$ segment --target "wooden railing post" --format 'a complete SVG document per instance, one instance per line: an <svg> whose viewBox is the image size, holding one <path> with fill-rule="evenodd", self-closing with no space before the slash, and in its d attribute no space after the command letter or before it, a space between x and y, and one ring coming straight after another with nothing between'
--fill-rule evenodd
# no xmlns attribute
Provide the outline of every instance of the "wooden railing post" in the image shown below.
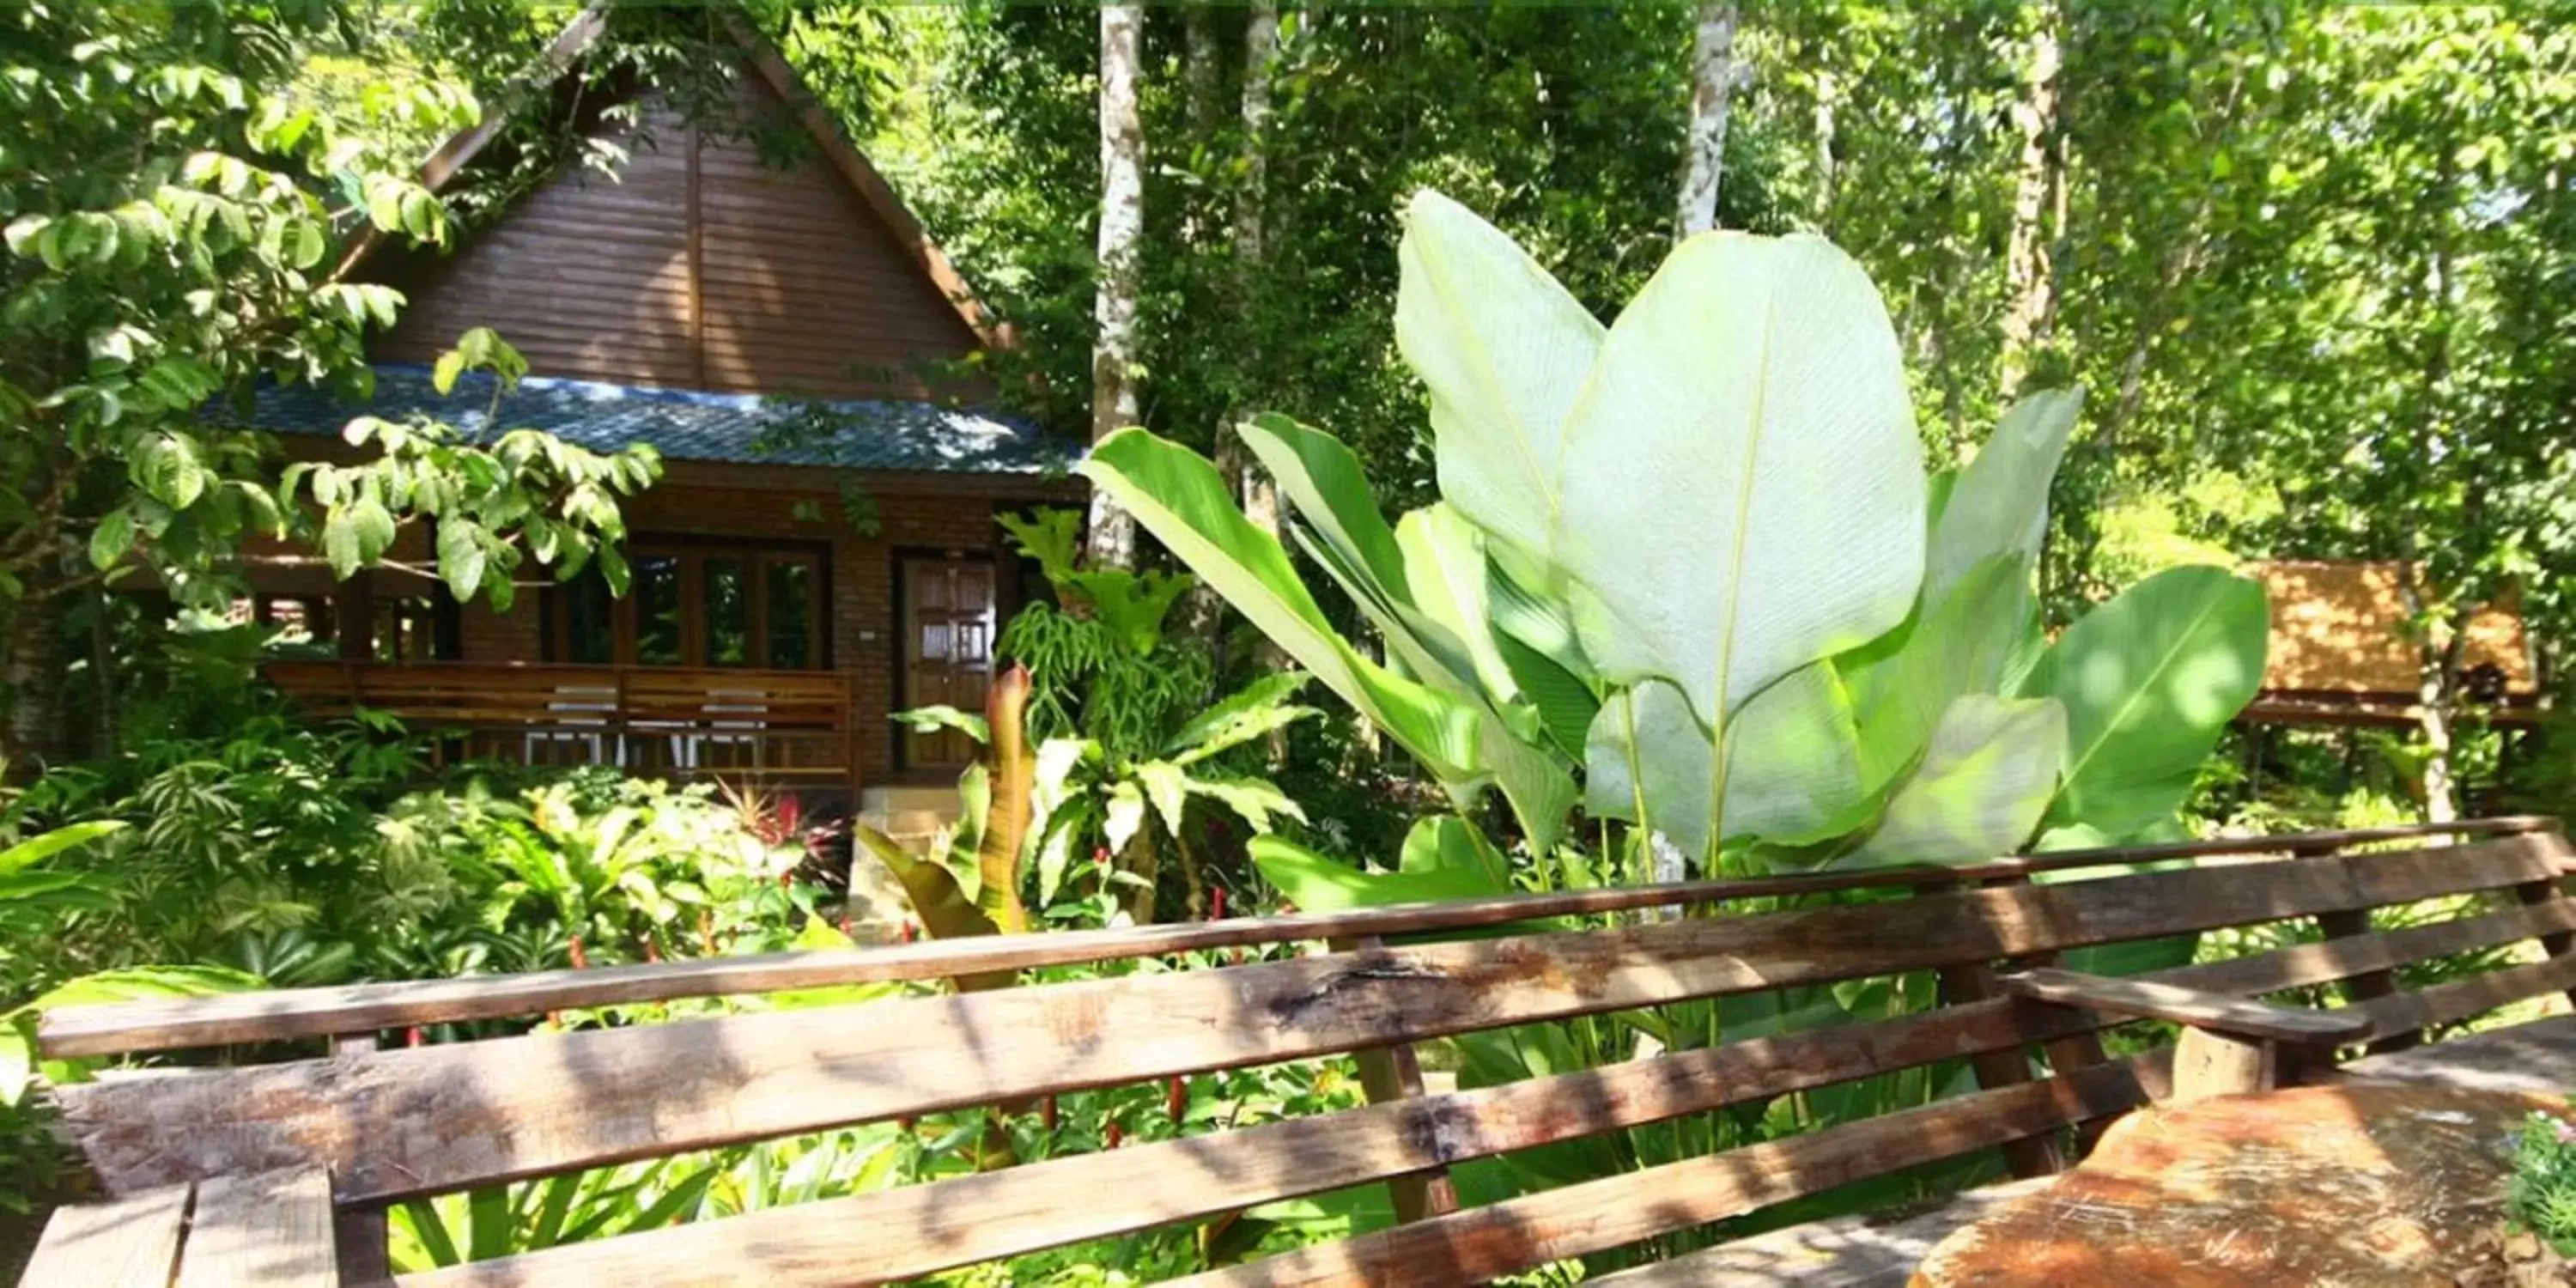
<svg viewBox="0 0 2576 1288"><path fill-rule="evenodd" d="M2373 933L2374 928L2369 909L2351 909L2317 914L2312 920L2328 940L2364 937ZM2391 970L2383 968L2357 973L2343 982L2349 998L2364 1003L2391 996L2398 990ZM2390 1035L2368 1044L2369 1054L2381 1054L2413 1048L2423 1041L2420 1032L2411 1030ZM2291 861L2295 862L2334 855L2343 847L2333 844L2303 844L2290 847ZM2284 1081L2302 1081L2311 1069L2283 1070ZM2332 1052L2328 1050L2309 1053L2310 1057L2331 1063Z"/></svg>
<svg viewBox="0 0 2576 1288"><path fill-rule="evenodd" d="M1941 1005L1954 1006L1986 1001L2003 996L1992 962L1979 961L1940 967L1937 974ZM2056 1139L2049 1136L2030 1136L2007 1142L2000 1149L2016 1178L2042 1177L2064 1170L2068 1162ZM1995 1090L2032 1081L2027 1047L2015 1047L1981 1053L1970 1058L1971 1069L1979 1089ZM1916 887L1926 894L1938 889L1960 890L2027 884L2028 876L2017 874L1974 882L1954 882Z"/></svg>
<svg viewBox="0 0 2576 1288"><path fill-rule="evenodd" d="M2531 882L2515 887L2516 898L2525 906L2538 906L2566 897L2567 873L2563 872L2558 876ZM2541 936L2540 941L2545 952L2552 957L2566 956L2576 948L2576 934L2560 932ZM2570 989L2567 995L2572 1004L2576 1004L2576 989Z"/></svg>
<svg viewBox="0 0 2576 1288"><path fill-rule="evenodd" d="M1423 1097L1425 1089L1417 1054L1409 1042L1352 1052L1369 1103L1376 1104ZM1454 1182L1445 1168L1391 1178L1388 1183L1397 1223L1407 1223L1456 1211L1459 1205ZM1377 952L1386 946L1379 935L1328 941L1334 951Z"/></svg>
<svg viewBox="0 0 2576 1288"><path fill-rule="evenodd" d="M339 1281L343 1288L389 1288L394 1283L390 1264L388 1207L379 1203L347 1208L334 1207L333 1226ZM333 1036L328 1043L333 1057L369 1053L378 1049L378 1037L373 1031Z"/></svg>

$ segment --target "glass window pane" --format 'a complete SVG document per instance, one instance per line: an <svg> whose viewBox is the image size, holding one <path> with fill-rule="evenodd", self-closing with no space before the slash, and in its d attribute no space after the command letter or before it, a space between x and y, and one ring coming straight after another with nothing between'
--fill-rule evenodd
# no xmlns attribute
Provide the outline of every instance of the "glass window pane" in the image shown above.
<svg viewBox="0 0 2576 1288"><path fill-rule="evenodd" d="M681 563L674 555L640 556L633 561L630 593L635 601L637 624L634 660L647 665L681 665L684 661L682 646Z"/></svg>
<svg viewBox="0 0 2576 1288"><path fill-rule="evenodd" d="M595 571L589 571L562 588L566 605L566 662L604 665L614 660L615 649L613 601L604 579Z"/></svg>
<svg viewBox="0 0 2576 1288"><path fill-rule="evenodd" d="M702 565L704 626L707 656L704 664L712 666L749 666L752 660L750 589L748 566L741 558L708 558Z"/></svg>
<svg viewBox="0 0 2576 1288"><path fill-rule="evenodd" d="M781 669L805 669L817 665L812 643L814 565L804 560L775 560L766 565L767 597L768 666Z"/></svg>

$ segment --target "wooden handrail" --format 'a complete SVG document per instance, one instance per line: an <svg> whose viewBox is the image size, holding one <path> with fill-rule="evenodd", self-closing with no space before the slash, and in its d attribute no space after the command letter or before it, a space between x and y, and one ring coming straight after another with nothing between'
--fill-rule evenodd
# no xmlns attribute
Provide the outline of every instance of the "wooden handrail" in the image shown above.
<svg viewBox="0 0 2576 1288"><path fill-rule="evenodd" d="M2459 822L2059 852L1956 867L1911 867L1489 897L1443 903L1034 935L946 940L853 951L789 953L482 977L367 984L70 1008L45 1014L39 1029L40 1048L51 1059L329 1036L425 1024L497 1019L556 1010L876 982L896 982L1272 944L1460 930L1541 919L1873 888L1938 888L1974 881L2184 858L2267 854L2311 859L2360 845L2435 837L2506 836L2559 830L2551 817L2517 816Z"/></svg>

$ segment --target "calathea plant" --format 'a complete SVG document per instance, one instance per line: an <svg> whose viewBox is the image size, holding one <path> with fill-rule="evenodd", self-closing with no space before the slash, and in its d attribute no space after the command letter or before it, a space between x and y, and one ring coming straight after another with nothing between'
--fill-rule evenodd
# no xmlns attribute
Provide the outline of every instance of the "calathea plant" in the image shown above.
<svg viewBox="0 0 2576 1288"><path fill-rule="evenodd" d="M1926 477L1896 338L1876 289L1858 264L1821 238L1712 233L1686 241L1606 329L1509 238L1454 202L1425 191L1409 207L1397 315L1398 347L1427 387L1441 501L1386 522L1355 455L1328 434L1268 414L1241 429L1298 517L1292 537L1350 596L1386 643L1384 665L1332 629L1277 539L1244 519L1210 462L1138 428L1099 443L1081 470L1310 673L1419 760L1462 810L1499 786L1544 877L1575 810L1629 823L1631 861L1666 846L1699 872L1981 860L2028 846L2115 842L2169 826L2203 757L2260 682L2268 616L2260 586L2213 567L2178 568L2141 583L2051 640L2042 637L2030 584L2051 481L2081 405L2076 392L2039 392L2018 404L1964 470ZM1267 837L1255 846L1264 870L1309 908L1419 896L1391 883L1380 897L1334 861ZM1501 881L1500 865L1425 863L1452 884Z"/></svg>

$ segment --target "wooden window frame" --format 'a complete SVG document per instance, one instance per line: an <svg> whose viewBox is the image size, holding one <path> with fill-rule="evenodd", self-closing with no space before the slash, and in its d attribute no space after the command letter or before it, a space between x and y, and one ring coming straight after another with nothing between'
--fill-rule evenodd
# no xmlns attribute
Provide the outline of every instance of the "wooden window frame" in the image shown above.
<svg viewBox="0 0 2576 1288"><path fill-rule="evenodd" d="M633 592L610 598L611 665L661 665L703 670L776 669L827 671L835 669L830 625L833 607L830 543L789 541L771 542L689 536L647 536L627 540L623 552L631 568L646 559L676 559L679 573L680 662L642 664L636 655L640 627L639 600ZM748 659L738 666L707 661L708 628L705 613L705 567L710 560L737 560L747 566ZM768 622L769 569L776 564L802 563L811 569L811 597L806 627L808 664L778 669L771 664ZM549 587L545 596L544 651L547 661L571 664L570 604L563 585Z"/></svg>

